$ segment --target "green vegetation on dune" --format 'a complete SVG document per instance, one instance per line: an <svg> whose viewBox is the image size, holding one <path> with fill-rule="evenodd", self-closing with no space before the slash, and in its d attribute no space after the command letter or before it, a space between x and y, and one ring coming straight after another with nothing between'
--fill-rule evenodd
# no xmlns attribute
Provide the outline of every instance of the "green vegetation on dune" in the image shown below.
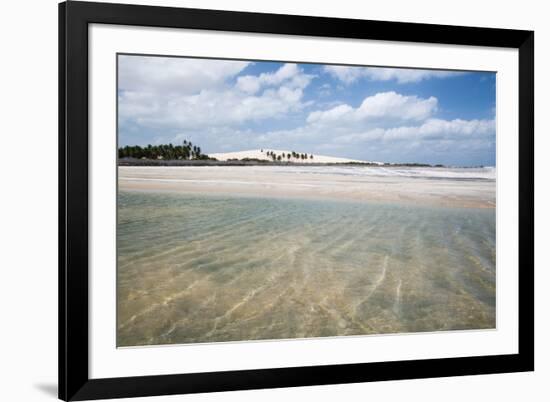
<svg viewBox="0 0 550 402"><path fill-rule="evenodd" d="M314 158L313 154L309 155L306 153L298 153L294 151L287 153L277 154L272 151L267 151L266 156L274 161L284 161L286 160L294 162L301 161ZM261 152L263 153L264 151L262 148Z"/></svg>

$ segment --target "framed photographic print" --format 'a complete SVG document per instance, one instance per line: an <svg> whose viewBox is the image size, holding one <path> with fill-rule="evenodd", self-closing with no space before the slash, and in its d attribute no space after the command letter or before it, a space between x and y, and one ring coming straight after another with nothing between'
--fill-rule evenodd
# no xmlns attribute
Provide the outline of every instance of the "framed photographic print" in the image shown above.
<svg viewBox="0 0 550 402"><path fill-rule="evenodd" d="M59 398L78 400L525 371L534 370L533 260L534 32L525 31L68 1L59 5L60 248L59 259Z"/></svg>

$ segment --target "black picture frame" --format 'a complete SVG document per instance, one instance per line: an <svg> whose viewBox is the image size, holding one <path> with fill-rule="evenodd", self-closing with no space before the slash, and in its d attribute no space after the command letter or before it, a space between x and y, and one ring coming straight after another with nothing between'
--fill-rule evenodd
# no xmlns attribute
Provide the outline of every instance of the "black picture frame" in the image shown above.
<svg viewBox="0 0 550 402"><path fill-rule="evenodd" d="M360 20L193 9L69 1L59 5L59 398L65 400L82 400L299 386L527 371L534 371L534 32L517 30ZM88 26L92 23L258 33L312 36L513 48L519 50L519 234L519 257L518 264L519 286L519 342L517 354L318 366L98 379L89 379L88 320L88 263L89 259L88 222Z"/></svg>

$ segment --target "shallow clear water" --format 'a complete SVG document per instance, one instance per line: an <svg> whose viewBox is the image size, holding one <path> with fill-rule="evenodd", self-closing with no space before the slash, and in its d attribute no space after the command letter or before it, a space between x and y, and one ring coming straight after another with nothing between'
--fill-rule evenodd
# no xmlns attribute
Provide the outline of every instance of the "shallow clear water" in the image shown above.
<svg viewBox="0 0 550 402"><path fill-rule="evenodd" d="M121 192L119 196L118 227L117 342L119 346L313 337L487 328L495 328L495 209L439 208L408 205L306 200L207 196L146 192Z"/></svg>

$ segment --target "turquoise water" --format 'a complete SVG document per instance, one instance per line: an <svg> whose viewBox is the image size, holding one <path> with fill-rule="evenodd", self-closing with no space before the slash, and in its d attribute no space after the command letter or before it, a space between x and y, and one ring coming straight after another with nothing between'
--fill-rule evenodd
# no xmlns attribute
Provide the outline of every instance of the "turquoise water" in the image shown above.
<svg viewBox="0 0 550 402"><path fill-rule="evenodd" d="M495 209L441 208L406 205L287 199L245 198L146 192L120 192L118 204L117 344L121 346L250 340L495 328Z"/></svg>

